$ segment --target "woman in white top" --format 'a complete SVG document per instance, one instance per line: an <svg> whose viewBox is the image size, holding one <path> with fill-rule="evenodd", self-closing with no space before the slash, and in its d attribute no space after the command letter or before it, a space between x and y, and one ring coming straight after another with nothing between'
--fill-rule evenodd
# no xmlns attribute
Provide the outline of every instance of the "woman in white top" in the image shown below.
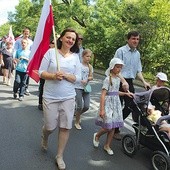
<svg viewBox="0 0 170 170"><path fill-rule="evenodd" d="M57 54L55 49L56 48L50 48L46 53L43 58L42 62L39 69L39 73L41 78L45 79L44 89L43 96L43 103L44 121L44 125L42 129L42 140L41 145L43 150L47 150L48 142L48 138L49 134L53 132L57 127L59 128L58 139L58 148L57 152L56 161L59 169L65 169L66 166L63 160L63 155L69 136L69 131L72 127L72 122L74 114L75 104L75 94L76 96L75 87L75 81L80 81L81 77L81 70L79 58L77 53L78 51L78 36L76 32L72 29L67 28L61 33L57 43L58 47ZM56 59L56 54L58 59L58 65Z"/></svg>

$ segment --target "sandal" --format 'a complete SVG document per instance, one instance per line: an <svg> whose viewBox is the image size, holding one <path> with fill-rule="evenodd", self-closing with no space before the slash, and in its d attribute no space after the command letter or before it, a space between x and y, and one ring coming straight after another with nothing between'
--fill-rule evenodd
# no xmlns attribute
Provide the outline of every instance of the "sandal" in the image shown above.
<svg viewBox="0 0 170 170"><path fill-rule="evenodd" d="M99 141L96 141L96 137L97 133L94 133L93 138L93 143L94 147L98 147L99 145Z"/></svg>
<svg viewBox="0 0 170 170"><path fill-rule="evenodd" d="M110 148L106 148L108 147L104 146L104 150L109 154L107 155L113 155L114 154L112 149Z"/></svg>
<svg viewBox="0 0 170 170"><path fill-rule="evenodd" d="M82 129L80 125L81 124L75 123L75 125L76 129L81 130Z"/></svg>
<svg viewBox="0 0 170 170"><path fill-rule="evenodd" d="M58 166L58 169L61 170L65 170L66 168L65 162L64 162L62 157L60 157L56 156L56 162Z"/></svg>

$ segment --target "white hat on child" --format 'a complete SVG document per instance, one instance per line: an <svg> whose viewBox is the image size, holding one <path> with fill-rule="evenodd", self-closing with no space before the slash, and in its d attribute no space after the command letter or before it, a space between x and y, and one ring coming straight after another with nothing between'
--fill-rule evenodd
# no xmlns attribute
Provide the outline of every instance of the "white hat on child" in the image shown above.
<svg viewBox="0 0 170 170"><path fill-rule="evenodd" d="M165 73L161 72L160 72L155 76L158 78L162 81L168 81L167 76Z"/></svg>
<svg viewBox="0 0 170 170"><path fill-rule="evenodd" d="M110 70L112 70L116 64L119 64L124 65L123 61L121 59L117 58L113 58L110 62L109 64L109 68L106 70L105 75L108 76L110 75Z"/></svg>

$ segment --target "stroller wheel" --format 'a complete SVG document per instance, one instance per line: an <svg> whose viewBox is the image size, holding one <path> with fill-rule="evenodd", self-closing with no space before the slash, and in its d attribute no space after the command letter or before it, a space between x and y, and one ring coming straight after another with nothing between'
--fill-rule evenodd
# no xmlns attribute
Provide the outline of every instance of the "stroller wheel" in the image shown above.
<svg viewBox="0 0 170 170"><path fill-rule="evenodd" d="M160 151L154 151L152 157L152 165L154 169L155 170L169 170L170 166L170 162L169 158L164 152Z"/></svg>
<svg viewBox="0 0 170 170"><path fill-rule="evenodd" d="M129 134L127 135L125 135L122 140L122 146L125 154L129 156L131 156L135 155L136 151L137 151L137 147L135 137Z"/></svg>

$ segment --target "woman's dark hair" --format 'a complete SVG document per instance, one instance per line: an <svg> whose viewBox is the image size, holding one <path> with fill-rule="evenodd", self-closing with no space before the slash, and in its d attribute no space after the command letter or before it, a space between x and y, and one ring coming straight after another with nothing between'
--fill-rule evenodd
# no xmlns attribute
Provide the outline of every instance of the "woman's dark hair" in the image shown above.
<svg viewBox="0 0 170 170"><path fill-rule="evenodd" d="M128 41L131 37L132 36L136 37L139 36L139 32L135 31L132 31L128 33L127 36Z"/></svg>
<svg viewBox="0 0 170 170"><path fill-rule="evenodd" d="M78 40L78 36L77 32L73 29L72 28L68 28L66 29L61 33L59 38L57 40L57 48L60 49L61 49L62 45L62 41L60 39L68 32L74 32L76 34L76 38L75 43L71 49L69 50L74 53L78 53L79 51Z"/></svg>

